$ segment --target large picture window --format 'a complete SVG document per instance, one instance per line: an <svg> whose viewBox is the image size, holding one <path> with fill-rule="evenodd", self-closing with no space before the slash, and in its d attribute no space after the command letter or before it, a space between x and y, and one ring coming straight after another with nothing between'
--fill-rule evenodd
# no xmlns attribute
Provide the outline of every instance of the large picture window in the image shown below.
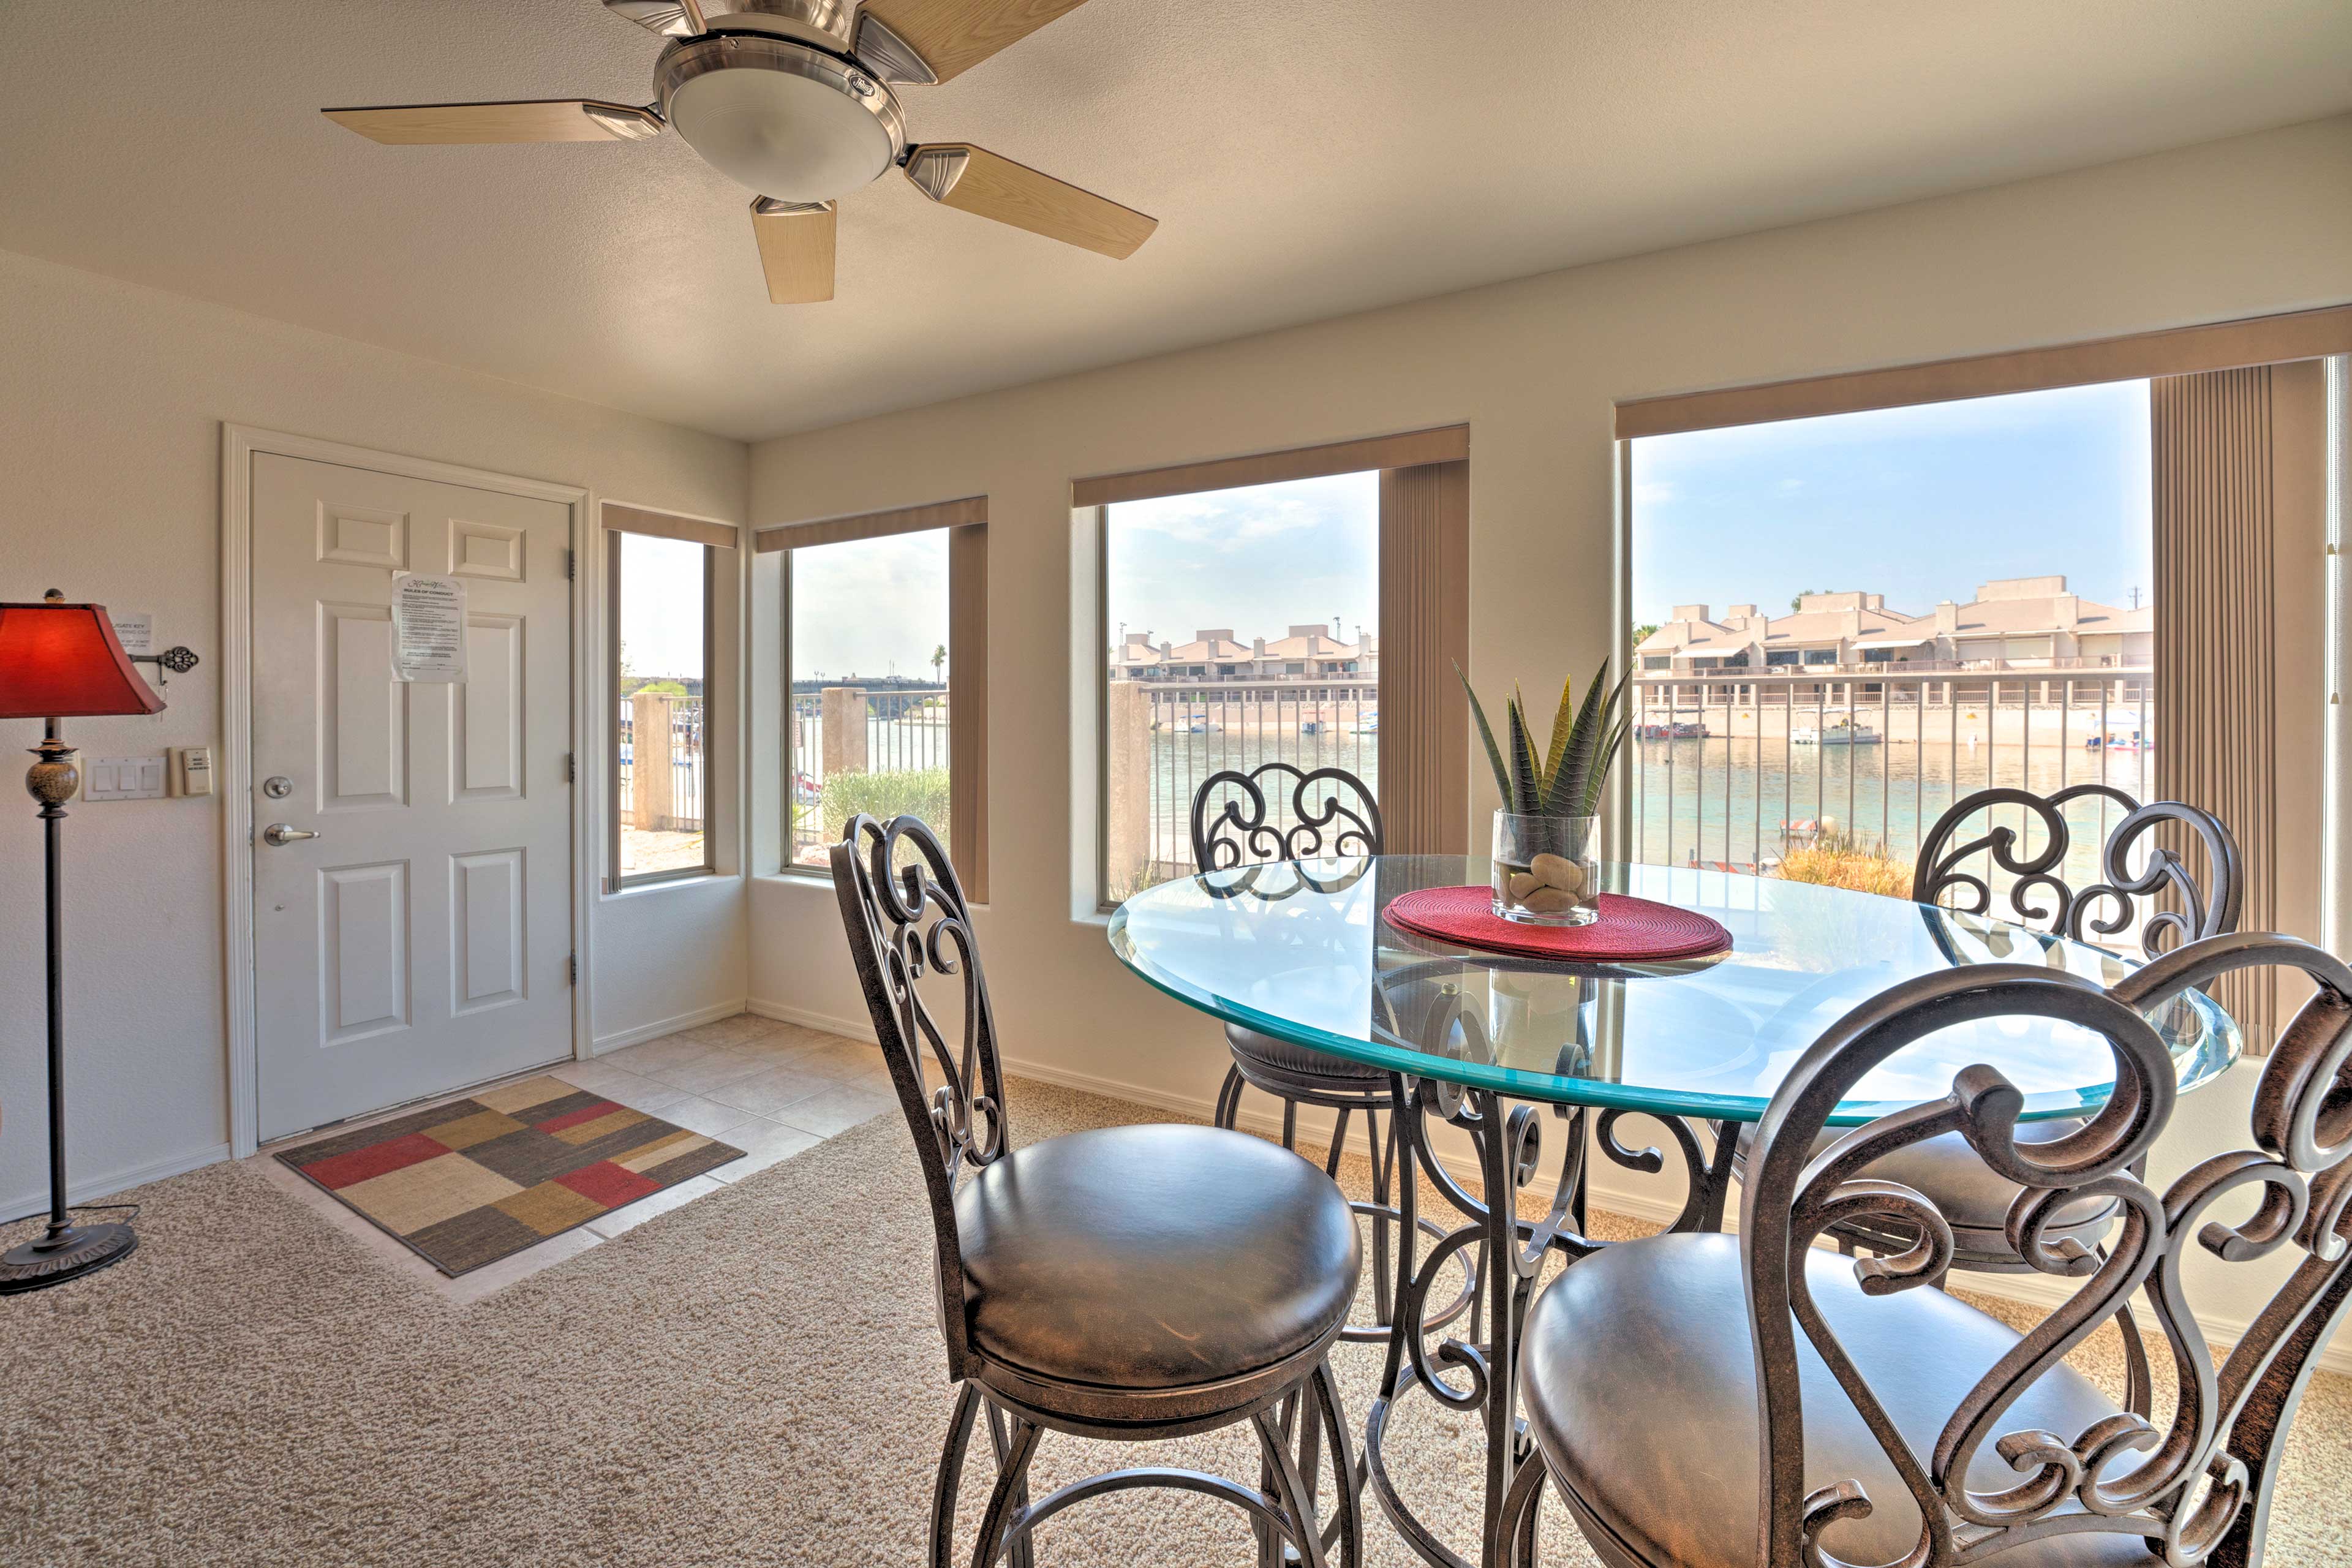
<svg viewBox="0 0 2352 1568"><path fill-rule="evenodd" d="M1993 786L2051 795L2079 783L2106 784L2144 801L2159 792L2147 383L2137 381L1641 437L1632 442L1633 603L1638 673L1632 697L1630 859L1892 884L1905 881L1925 835L1957 798ZM2097 880L2100 841L2121 813L2109 802L2085 805L2063 874L2074 887ZM1733 685L1685 678L1744 664L1756 677Z"/></svg>
<svg viewBox="0 0 2352 1568"><path fill-rule="evenodd" d="M970 897L985 898L983 616L985 587L985 502L977 500L761 531L757 549L782 554L782 652L786 720L782 727L782 870L824 873L830 847L853 816L919 816L945 841Z"/></svg>
<svg viewBox="0 0 2352 1568"><path fill-rule="evenodd" d="M710 764L711 680L714 668L713 616L717 551L733 545L733 528L610 506L605 509L607 613L611 629L608 884L613 888L709 873L714 868L710 828L714 776Z"/></svg>
<svg viewBox="0 0 2352 1568"><path fill-rule="evenodd" d="M1118 503L1104 509L1105 616L1114 631L1107 664L1106 745L1111 756L1140 764L1113 768L1106 798L1106 898L1113 903L1147 886L1192 871L1188 824L1192 798L1210 775L1284 761L1306 772L1336 766L1380 792L1379 473L1357 473Z"/></svg>
<svg viewBox="0 0 2352 1568"><path fill-rule="evenodd" d="M1459 426L1077 480L1072 493L1076 527L1091 531L1097 578L1098 733L1096 895L1101 908L1193 868L1189 820L1194 796L1210 775L1272 763L1345 769L1375 794L1390 853L1461 853L1467 847L1467 706L1453 667L1467 662L1468 430Z"/></svg>

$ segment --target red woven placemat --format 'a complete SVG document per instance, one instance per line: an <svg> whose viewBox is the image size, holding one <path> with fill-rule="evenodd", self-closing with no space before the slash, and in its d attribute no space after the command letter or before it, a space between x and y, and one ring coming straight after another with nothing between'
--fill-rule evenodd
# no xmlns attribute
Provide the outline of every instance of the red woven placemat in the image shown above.
<svg viewBox="0 0 2352 1568"><path fill-rule="evenodd" d="M1398 897L1386 907L1386 918L1401 929L1465 946L1537 957L1609 962L1633 962L1690 958L1723 952L1733 944L1728 929L1707 915L1639 898L1603 892L1597 897L1601 918L1582 926L1553 927L1512 922L1492 913L1492 890L1484 885L1417 889Z"/></svg>

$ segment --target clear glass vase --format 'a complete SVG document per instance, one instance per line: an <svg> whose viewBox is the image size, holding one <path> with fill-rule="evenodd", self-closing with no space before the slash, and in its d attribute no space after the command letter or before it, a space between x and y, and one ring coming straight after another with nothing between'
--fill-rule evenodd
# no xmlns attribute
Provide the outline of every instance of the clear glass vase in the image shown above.
<svg viewBox="0 0 2352 1568"><path fill-rule="evenodd" d="M1597 895L1600 889L1599 818L1522 816L1498 811L1495 813L1492 857L1492 907L1495 914L1506 920L1536 925L1570 926L1588 924L1598 919Z"/></svg>

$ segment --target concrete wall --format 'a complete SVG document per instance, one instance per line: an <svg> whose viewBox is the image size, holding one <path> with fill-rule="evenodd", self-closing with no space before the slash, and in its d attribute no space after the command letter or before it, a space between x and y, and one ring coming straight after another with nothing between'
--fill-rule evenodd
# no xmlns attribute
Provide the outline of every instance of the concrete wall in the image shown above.
<svg viewBox="0 0 2352 1568"><path fill-rule="evenodd" d="M76 721L68 732L88 756L220 743L219 458L223 421L250 425L588 488L596 494L731 520L745 515L746 451L740 444L0 251L0 599L36 599L46 587L153 615L157 637L197 650L204 665L168 685L168 711L152 719ZM220 797L75 805L68 827L70 1146L78 1192L92 1192L217 1157L229 1144L224 1013ZM742 884L734 879L599 901L596 1032L611 1037L740 1002L745 992ZM0 1215L14 1216L45 1201L40 837L30 805L10 784L0 843ZM36 721L0 721L0 755L18 757L39 737ZM722 631L733 637L733 601L723 605Z"/></svg>
<svg viewBox="0 0 2352 1568"><path fill-rule="evenodd" d="M990 504L992 901L980 925L1007 1056L1036 1074L1162 1103L1206 1107L1227 1059L1216 1027L1126 973L1108 952L1102 923L1082 910L1090 802L1092 697L1073 677L1091 660L1091 559L1067 510L1072 478L1468 421L1472 430L1472 670L1484 689L1542 685L1607 653L1615 580L1613 401L1625 397L1916 362L2338 303L2352 293L2352 118L2342 118L2048 178L1545 276L762 443L752 450L751 515L761 525L985 493ZM803 879L769 876L751 887L751 968L754 1004L785 1016L863 1025L830 890ZM2243 1137L2242 1115L2221 1129L2184 1115L2184 1138ZM1491 784L1474 771L1473 812L1492 809ZM755 668L755 705L773 703L772 676Z"/></svg>

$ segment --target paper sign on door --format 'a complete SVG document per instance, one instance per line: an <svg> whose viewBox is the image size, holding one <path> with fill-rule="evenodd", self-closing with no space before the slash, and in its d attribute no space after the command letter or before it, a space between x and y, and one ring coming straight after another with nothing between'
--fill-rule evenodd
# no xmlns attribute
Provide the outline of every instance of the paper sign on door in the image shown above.
<svg viewBox="0 0 2352 1568"><path fill-rule="evenodd" d="M467 679L466 585L462 581L445 575L404 574L394 576L393 603L394 678L403 681L432 683L462 683Z"/></svg>

